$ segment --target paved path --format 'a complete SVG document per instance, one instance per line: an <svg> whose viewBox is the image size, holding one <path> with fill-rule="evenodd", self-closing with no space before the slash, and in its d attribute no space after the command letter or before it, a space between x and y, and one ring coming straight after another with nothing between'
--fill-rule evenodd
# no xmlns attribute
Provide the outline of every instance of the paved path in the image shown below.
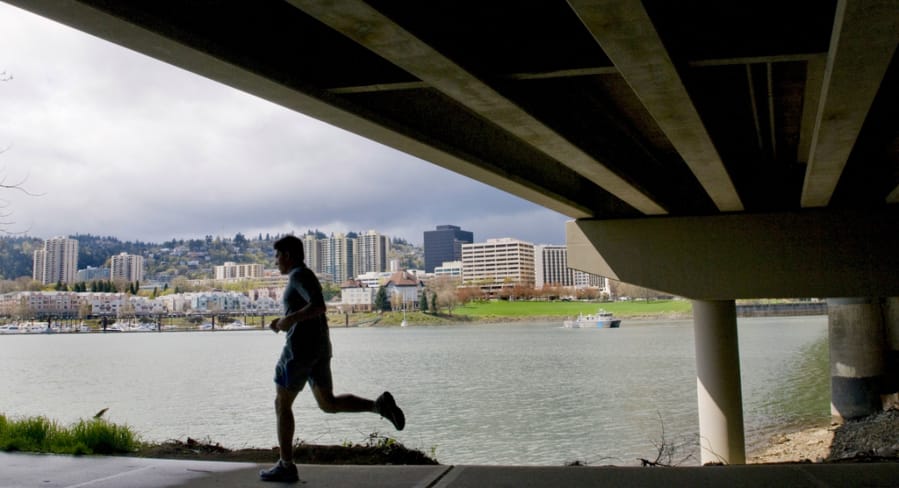
<svg viewBox="0 0 899 488"><path fill-rule="evenodd" d="M817 488L862 486L871 488L899 486L899 463L829 465L809 464L671 468L608 467L443 466L360 466L300 465L301 482L294 485L303 488L346 487L453 488L507 487L511 488L550 487L720 487L734 488L749 487L813 487ZM0 488L80 488L211 487L228 488L285 485L258 481L258 469L268 466L251 463L169 460L123 457L83 457L0 453Z"/></svg>

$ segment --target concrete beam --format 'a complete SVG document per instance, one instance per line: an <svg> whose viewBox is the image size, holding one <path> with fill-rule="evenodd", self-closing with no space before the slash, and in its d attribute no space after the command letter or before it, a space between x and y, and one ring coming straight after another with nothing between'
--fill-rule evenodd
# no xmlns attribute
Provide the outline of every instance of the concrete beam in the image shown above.
<svg viewBox="0 0 899 488"><path fill-rule="evenodd" d="M899 0L864 1L860 0L838 0L837 7L813 137L809 154L801 200L802 208L823 207L828 205L892 58L899 40L899 23L897 19Z"/></svg>
<svg viewBox="0 0 899 488"><path fill-rule="evenodd" d="M668 213L663 207L605 166L476 77L361 0L341 0L330 2L321 2L313 0L288 0L290 4L420 79L435 89L577 172L634 208L647 215L663 215Z"/></svg>
<svg viewBox="0 0 899 488"><path fill-rule="evenodd" d="M892 207L889 212L875 213L849 212L830 214L814 211L792 213L639 219L570 221L566 225L569 267L637 285L696 299L715 300L738 298L819 297L848 296L899 296L899 252L899 208Z"/></svg>
<svg viewBox="0 0 899 488"><path fill-rule="evenodd" d="M669 140L679 153L717 207L720 211L743 211L743 205L718 153L679 75L648 14L639 0L568 0L569 4L615 66Z"/></svg>

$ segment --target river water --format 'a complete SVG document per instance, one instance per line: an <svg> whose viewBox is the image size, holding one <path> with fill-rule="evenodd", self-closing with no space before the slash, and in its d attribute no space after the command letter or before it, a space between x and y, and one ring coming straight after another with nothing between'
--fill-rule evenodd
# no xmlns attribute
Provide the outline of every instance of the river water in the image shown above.
<svg viewBox="0 0 899 488"><path fill-rule="evenodd" d="M695 455L684 464L696 464L698 422L692 321L626 321L620 329L564 329L557 323L526 323L429 327L332 329L335 393L349 392L371 398L389 389L407 414L407 429L397 433L387 421L371 414L326 414L318 410L309 392L302 393L296 402L297 436L308 443L363 442L373 431L388 435L407 445L433 455L443 464L560 465L574 460L594 464L635 465L639 458L655 459L657 444L677 445L677 456ZM214 332L27 335L0 335L0 412L10 417L45 415L66 425L108 407L106 418L133 427L145 441L207 439L231 448L275 446L272 370L285 336L266 331L218 331ZM829 420L829 375L827 367L827 317L811 317L742 319L738 321L748 449L760 446L774 432Z"/></svg>

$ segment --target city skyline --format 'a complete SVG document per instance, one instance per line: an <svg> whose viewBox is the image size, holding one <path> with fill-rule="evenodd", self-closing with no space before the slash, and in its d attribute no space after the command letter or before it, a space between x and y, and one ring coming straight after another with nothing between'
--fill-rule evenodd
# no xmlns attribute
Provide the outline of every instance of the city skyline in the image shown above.
<svg viewBox="0 0 899 488"><path fill-rule="evenodd" d="M286 233L317 229L327 233L376 228L385 234L422 246L422 232L441 224L456 224L484 238L512 236L537 243L563 243L566 217L447 170L246 94L0 2L0 27L10 48L0 66L0 100L7 116L0 123L0 170L7 183L21 183L28 192L4 191L5 231L44 237L80 234L111 235L123 240L156 242L237 234Z"/></svg>

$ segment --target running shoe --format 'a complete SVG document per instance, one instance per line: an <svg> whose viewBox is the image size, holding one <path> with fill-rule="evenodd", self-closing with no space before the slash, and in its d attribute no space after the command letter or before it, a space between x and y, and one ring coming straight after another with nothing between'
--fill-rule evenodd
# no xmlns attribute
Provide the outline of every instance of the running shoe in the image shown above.
<svg viewBox="0 0 899 488"><path fill-rule="evenodd" d="M295 464L287 465L280 460L274 467L267 470L262 470L259 472L259 476L262 481L287 482L295 482L299 481L297 468Z"/></svg>
<svg viewBox="0 0 899 488"><path fill-rule="evenodd" d="M397 430L403 430L405 425L405 417L403 411L397 406L393 397L389 392L384 392L379 396L375 402L376 411L383 417L391 421Z"/></svg>

